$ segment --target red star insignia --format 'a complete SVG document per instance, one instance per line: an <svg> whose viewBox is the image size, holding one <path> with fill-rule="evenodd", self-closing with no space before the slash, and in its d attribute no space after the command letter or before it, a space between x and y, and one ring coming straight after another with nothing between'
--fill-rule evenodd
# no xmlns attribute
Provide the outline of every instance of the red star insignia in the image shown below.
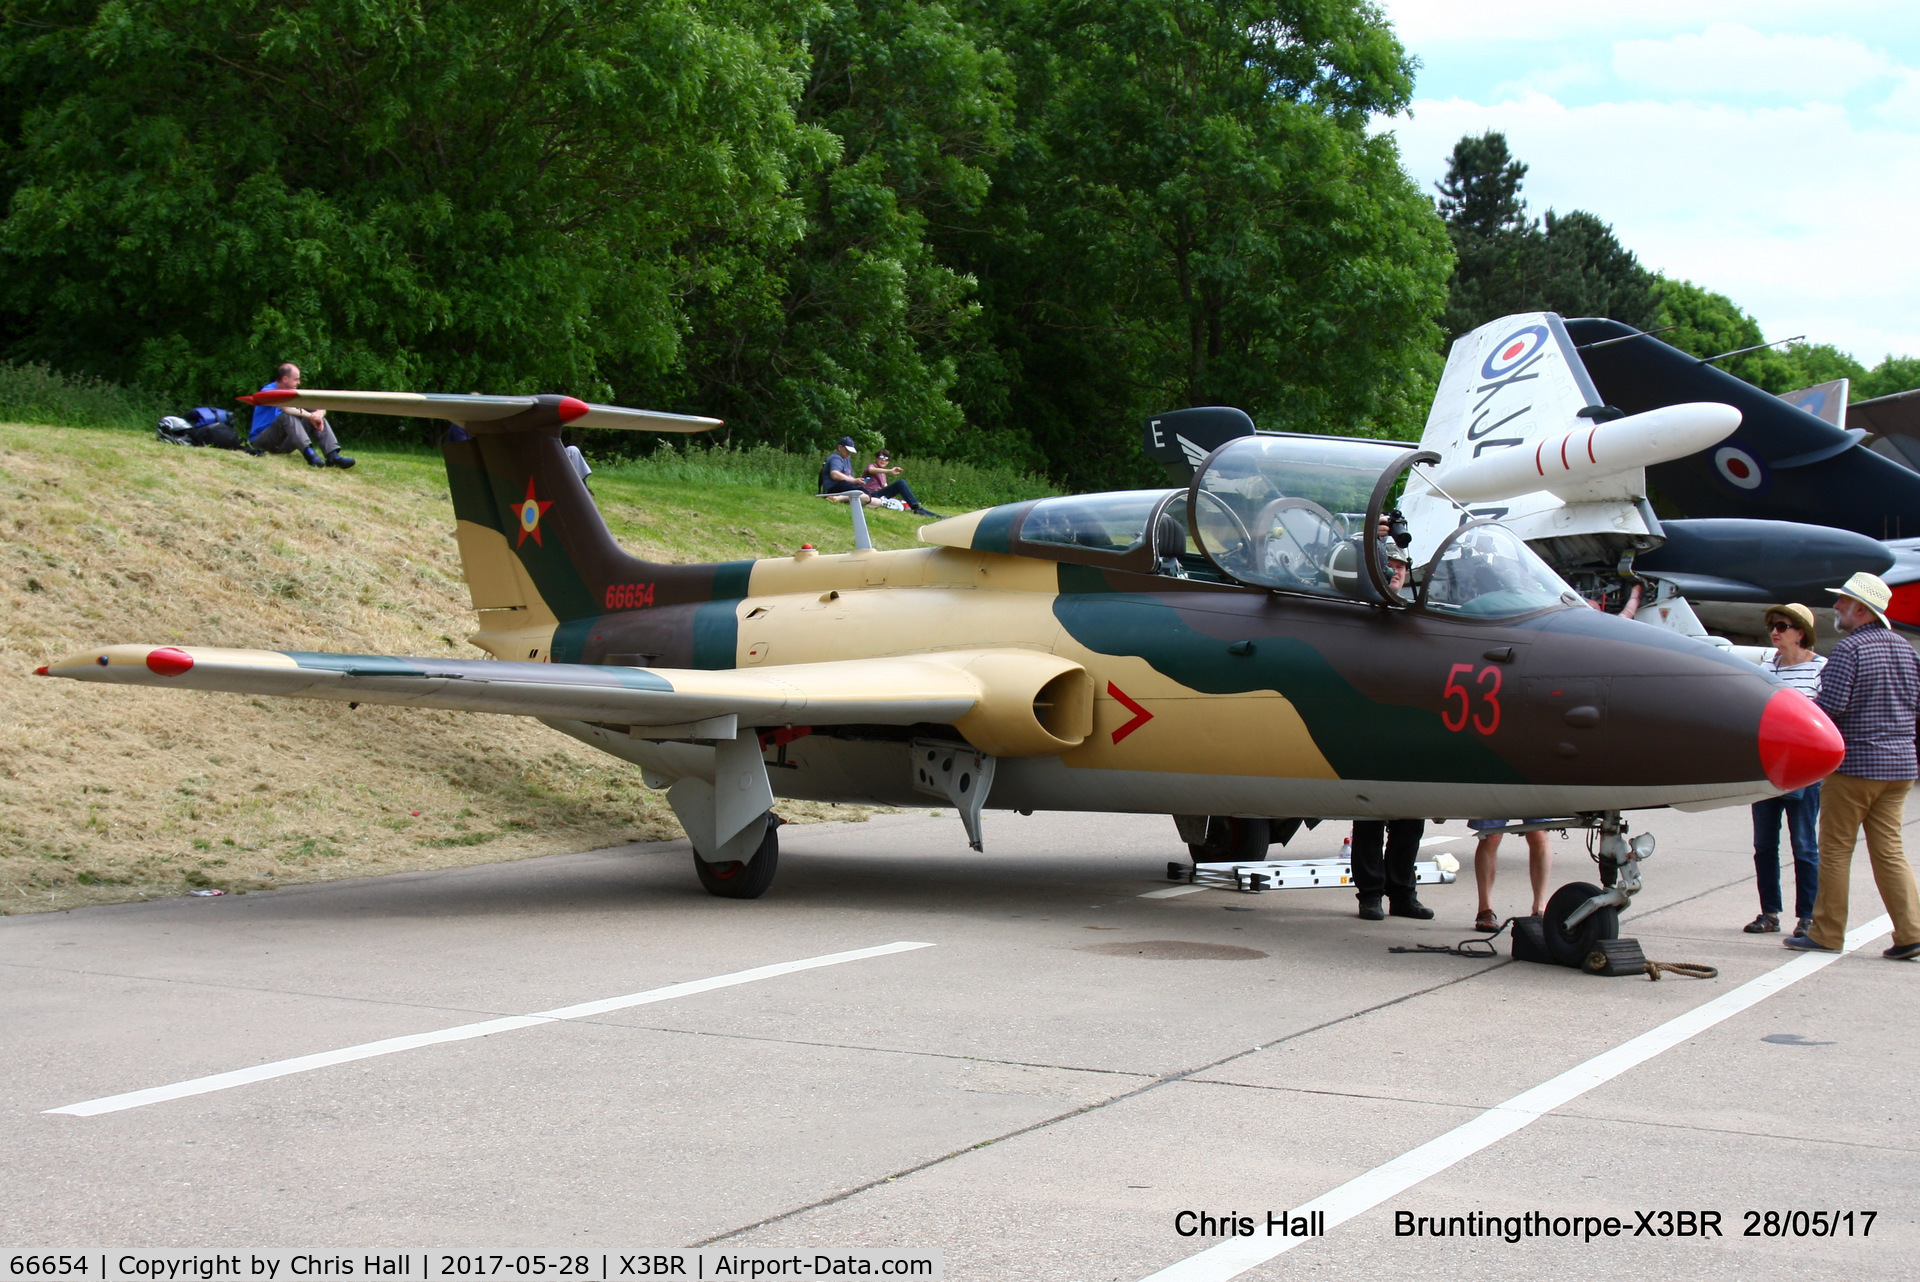
<svg viewBox="0 0 1920 1282"><path fill-rule="evenodd" d="M519 532L516 548L522 545L530 534L537 546L543 546L540 528L540 521L546 510L553 505L551 501L539 501L536 496L534 479L530 476L525 499L514 508L518 516Z"/></svg>

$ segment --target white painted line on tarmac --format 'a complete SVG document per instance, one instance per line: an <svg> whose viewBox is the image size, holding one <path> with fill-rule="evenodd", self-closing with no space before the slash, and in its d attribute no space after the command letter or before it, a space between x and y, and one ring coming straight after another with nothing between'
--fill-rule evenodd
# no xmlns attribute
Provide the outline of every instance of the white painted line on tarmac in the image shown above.
<svg viewBox="0 0 1920 1282"><path fill-rule="evenodd" d="M1842 953L1804 953L1742 985L1494 1107L1458 1127L1292 1210L1293 1216L1323 1211L1325 1229L1348 1221L1523 1128L1565 1104L1814 973L1892 929L1890 917L1884 915L1847 934ZM1224 1282L1312 1238L1231 1238L1151 1275L1142 1282Z"/></svg>
<svg viewBox="0 0 1920 1282"><path fill-rule="evenodd" d="M1204 885L1179 885L1143 893L1137 897L1146 898L1169 898L1203 891L1212 888Z"/></svg>
<svg viewBox="0 0 1920 1282"><path fill-rule="evenodd" d="M85 1117L126 1110L150 1104L221 1090L377 1056L555 1022L589 1017L632 1007L661 1002L812 969L935 946L929 942L900 942L775 964L521 1016L505 1017L419 1034L391 1038L73 1104L44 1112Z"/></svg>

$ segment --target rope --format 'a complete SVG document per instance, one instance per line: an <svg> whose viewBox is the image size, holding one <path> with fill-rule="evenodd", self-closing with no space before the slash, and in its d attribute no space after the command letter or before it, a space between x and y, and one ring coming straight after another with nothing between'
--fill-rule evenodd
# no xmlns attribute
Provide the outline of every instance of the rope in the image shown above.
<svg viewBox="0 0 1920 1282"><path fill-rule="evenodd" d="M1493 959L1499 956L1494 942L1518 918L1508 917L1495 932L1484 936L1466 939L1451 947L1423 944L1412 946L1394 946L1389 949L1389 953L1428 953L1457 956L1478 959Z"/></svg>
<svg viewBox="0 0 1920 1282"><path fill-rule="evenodd" d="M1650 981L1658 981L1663 971L1686 977L1701 979L1715 979L1719 973L1717 968L1696 964L1660 962L1648 960L1643 967Z"/></svg>
<svg viewBox="0 0 1920 1282"><path fill-rule="evenodd" d="M1395 954L1411 954L1415 953L1448 955L1476 959L1496 959L1499 955L1494 942L1511 927L1518 918L1511 916L1502 922L1498 930L1488 935L1462 940L1452 947L1426 944L1390 947L1388 951ZM1658 982L1664 973L1696 979L1711 979L1719 977L1717 968L1700 964L1647 961L1643 968L1650 981Z"/></svg>

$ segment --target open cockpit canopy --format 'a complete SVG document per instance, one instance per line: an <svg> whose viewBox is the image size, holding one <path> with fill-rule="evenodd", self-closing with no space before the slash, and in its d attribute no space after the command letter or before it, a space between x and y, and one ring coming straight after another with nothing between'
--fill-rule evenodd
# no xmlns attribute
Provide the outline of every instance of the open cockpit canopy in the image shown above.
<svg viewBox="0 0 1920 1282"><path fill-rule="evenodd" d="M1512 617L1579 601L1570 588L1515 535L1489 522L1467 522L1443 539L1425 568L1411 571L1405 553L1373 533L1412 467L1436 460L1403 442L1293 434L1259 434L1230 440L1204 458L1187 489L1132 490L1031 500L950 518L920 529L923 542L1150 574L1223 581L1272 590L1430 609L1438 613L1479 618Z"/></svg>

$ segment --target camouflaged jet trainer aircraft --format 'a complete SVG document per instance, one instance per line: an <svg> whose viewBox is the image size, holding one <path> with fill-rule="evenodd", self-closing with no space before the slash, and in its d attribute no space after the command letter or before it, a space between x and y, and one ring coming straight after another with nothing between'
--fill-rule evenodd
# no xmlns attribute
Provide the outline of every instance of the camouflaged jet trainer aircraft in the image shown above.
<svg viewBox="0 0 1920 1282"><path fill-rule="evenodd" d="M691 565L651 564L618 548L562 448L561 425L697 432L718 424L567 399L269 390L243 401L450 420L443 444L463 565L489 661L116 644L67 657L40 673L96 682L423 706L528 716L640 767L688 831L700 880L715 895L751 899L766 889L777 863L775 797L902 805L952 804L980 849L982 808L1172 814L1196 858L1261 858L1305 819L1544 816L1600 831L1603 881L1630 891L1649 837L1627 842L1619 811L1653 807L1710 808L1802 786L1827 774L1843 755L1834 726L1805 698L1708 644L1591 610L1516 536L1494 521L1468 520L1443 536L1406 586L1398 586L1375 528L1409 470L1438 460L1401 442L1263 434L1230 440L1200 459L1189 487L1046 498L974 512L923 526L924 547Z"/></svg>

